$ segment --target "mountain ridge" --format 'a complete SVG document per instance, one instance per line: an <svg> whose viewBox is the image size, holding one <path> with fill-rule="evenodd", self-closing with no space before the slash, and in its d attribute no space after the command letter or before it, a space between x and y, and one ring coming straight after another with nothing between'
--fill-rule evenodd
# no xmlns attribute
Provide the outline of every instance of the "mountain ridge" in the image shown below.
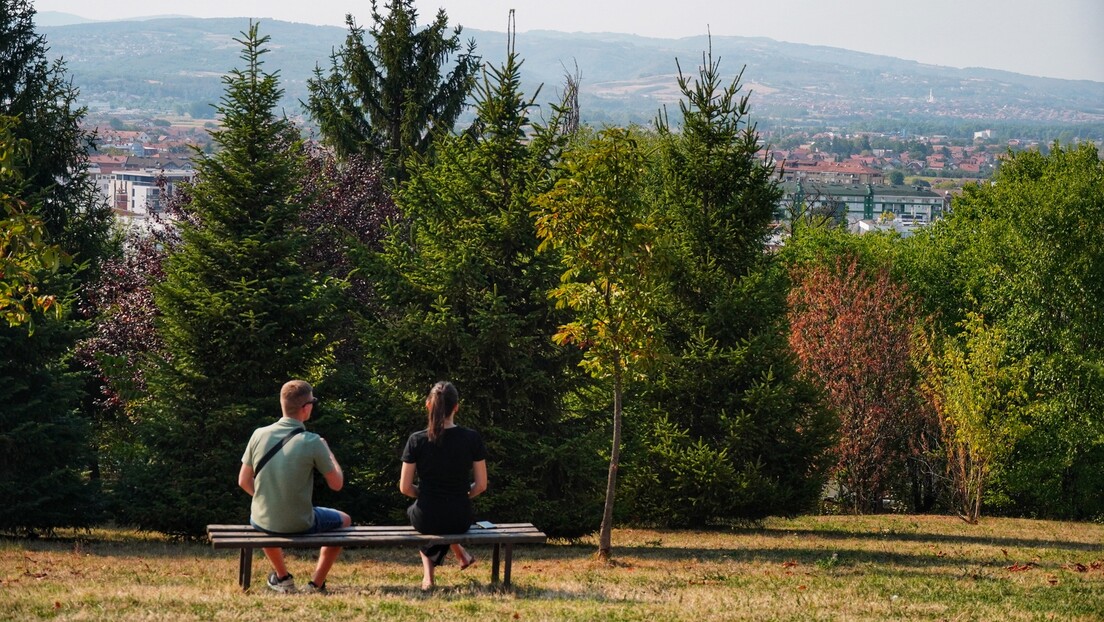
<svg viewBox="0 0 1104 622"><path fill-rule="evenodd" d="M727 81L743 70L742 85L753 85L752 109L760 119L772 124L895 123L906 125L918 122L982 124L1006 121L1104 127L1104 82L1030 76L989 68L960 69L827 46L782 42L765 37L697 36L668 39L613 33L571 33L547 30L531 30L516 34L515 47L522 60L522 88L530 94L543 83L541 103L555 99L565 75L578 69L581 78L580 101L584 121L595 124L649 123L663 106L681 98L674 78L680 69L692 78L709 47ZM221 74L237 66L241 48L232 40L249 27L247 18L170 18L40 26L54 56L62 56L90 111L137 108L198 111L221 97ZM260 19L260 32L270 38L267 68L279 70L289 107L306 98L306 82L317 65L328 70L330 54L344 43L346 28ZM460 38L475 39L484 61L498 66L505 58L507 34L464 28Z"/></svg>

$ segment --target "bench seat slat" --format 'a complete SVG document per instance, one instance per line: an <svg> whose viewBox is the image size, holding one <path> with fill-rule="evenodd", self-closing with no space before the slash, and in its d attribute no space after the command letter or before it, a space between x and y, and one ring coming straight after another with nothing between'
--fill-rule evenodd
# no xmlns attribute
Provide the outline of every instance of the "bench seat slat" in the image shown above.
<svg viewBox="0 0 1104 622"><path fill-rule="evenodd" d="M337 546L349 548L399 546L418 546L437 544L494 545L494 562L492 569L492 583L497 583L499 545L505 546L505 585L509 588L513 544L538 544L547 542L547 536L530 523L507 523L486 529L474 526L463 534L440 535L420 534L409 525L397 526L364 525L338 529L317 534L273 535L256 529L249 525L207 525L208 536L214 549L240 549L239 585L248 590L253 549L268 547L293 548L315 548L325 546Z"/></svg>
<svg viewBox="0 0 1104 622"><path fill-rule="evenodd" d="M486 544L527 544L544 543L547 538L540 536L522 536L503 538L481 538L465 537L461 535L448 537L442 536L414 536L365 539L355 538L273 538L262 540L244 538L240 539L233 538L219 541L214 544L213 549L278 547L283 548L315 548L323 546L338 546L348 548L360 547L411 546L422 546L440 543L473 545Z"/></svg>
<svg viewBox="0 0 1104 622"><path fill-rule="evenodd" d="M208 534L214 548L260 548L266 546L288 548L310 548L322 546L368 547L402 545L422 545L436 543L542 543L546 541L546 536L532 525L515 523L499 525L490 529L474 528L463 534L441 535L420 534L409 526L358 526L339 529L317 534L278 535L265 533L246 525L212 525L208 527Z"/></svg>

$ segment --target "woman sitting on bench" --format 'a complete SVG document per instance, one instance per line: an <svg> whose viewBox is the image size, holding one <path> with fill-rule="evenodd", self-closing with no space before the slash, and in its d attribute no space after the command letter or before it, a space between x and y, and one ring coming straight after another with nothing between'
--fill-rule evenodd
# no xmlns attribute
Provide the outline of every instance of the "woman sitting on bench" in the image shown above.
<svg viewBox="0 0 1104 622"><path fill-rule="evenodd" d="M451 383L442 381L433 386L426 400L428 427L410 435L403 452L399 486L402 493L417 500L406 511L413 527L423 534L455 534L467 532L473 521L471 500L486 490L487 478L484 443L477 431L455 425L455 416L459 408L458 392ZM441 564L450 549L449 545L435 545L422 548L420 553L423 566L423 591L434 587L434 568ZM476 561L460 544L451 546L463 570Z"/></svg>

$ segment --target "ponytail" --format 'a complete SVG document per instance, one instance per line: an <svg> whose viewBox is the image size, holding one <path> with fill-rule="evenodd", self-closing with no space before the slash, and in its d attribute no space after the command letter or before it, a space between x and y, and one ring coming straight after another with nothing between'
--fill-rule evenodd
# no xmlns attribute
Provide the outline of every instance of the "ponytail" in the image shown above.
<svg viewBox="0 0 1104 622"><path fill-rule="evenodd" d="M428 419L427 430L428 439L434 443L439 443L444 430L445 422L454 411L459 401L458 391L450 382L440 381L432 387L426 401Z"/></svg>

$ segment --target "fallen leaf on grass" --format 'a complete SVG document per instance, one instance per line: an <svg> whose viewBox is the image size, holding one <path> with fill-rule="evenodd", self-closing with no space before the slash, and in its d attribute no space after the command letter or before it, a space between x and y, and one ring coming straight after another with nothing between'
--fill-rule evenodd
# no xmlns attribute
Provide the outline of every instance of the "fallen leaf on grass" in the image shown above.
<svg viewBox="0 0 1104 622"><path fill-rule="evenodd" d="M791 560L782 563L782 567L785 568L789 568L796 567L799 563L793 560Z"/></svg>
<svg viewBox="0 0 1104 622"><path fill-rule="evenodd" d="M1012 572L1020 572L1030 570L1038 566L1035 562L1029 562L1025 564L1016 563L1009 566L1005 568Z"/></svg>
<svg viewBox="0 0 1104 622"><path fill-rule="evenodd" d="M1088 572L1089 567L1084 564L1077 562L1065 564L1062 567L1066 569L1072 570L1083 573Z"/></svg>
<svg viewBox="0 0 1104 622"><path fill-rule="evenodd" d="M807 590L807 586L803 585L799 585L797 589L800 591L804 591Z"/></svg>
<svg viewBox="0 0 1104 622"><path fill-rule="evenodd" d="M1057 585L1059 581L1057 578L1052 575L1048 575L1047 580L1050 585Z"/></svg>

